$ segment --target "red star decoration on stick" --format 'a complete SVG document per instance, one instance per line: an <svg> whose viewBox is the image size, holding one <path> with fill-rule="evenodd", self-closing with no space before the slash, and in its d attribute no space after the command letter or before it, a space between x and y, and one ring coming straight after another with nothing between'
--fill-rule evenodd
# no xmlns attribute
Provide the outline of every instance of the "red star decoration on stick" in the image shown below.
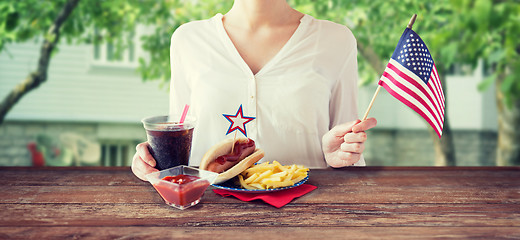
<svg viewBox="0 0 520 240"><path fill-rule="evenodd" d="M245 125L255 119L255 117L251 117L243 116L242 104L239 108L235 115L233 115L223 114L223 115L231 124L226 134L227 135L232 132L238 130L244 134L247 138L247 134Z"/></svg>

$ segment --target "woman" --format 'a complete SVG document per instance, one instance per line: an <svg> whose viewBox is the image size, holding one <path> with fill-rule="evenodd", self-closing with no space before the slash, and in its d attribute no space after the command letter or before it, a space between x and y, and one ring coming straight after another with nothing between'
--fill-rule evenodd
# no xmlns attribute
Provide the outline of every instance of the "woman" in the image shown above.
<svg viewBox="0 0 520 240"><path fill-rule="evenodd" d="M311 168L340 167L365 164L362 154L366 137L365 131L377 125L374 117L363 121L357 120L357 58L356 41L349 29L342 25L315 19L292 8L283 0L236 0L229 12L224 15L218 14L211 19L187 23L177 29L173 35L170 49L172 74L170 101L170 114L179 114L185 104L190 104L190 113L198 119L194 132L190 165L198 165L205 151L225 138L229 123L221 114L234 114L241 105L244 116L255 117L254 121L246 125L248 137L254 140L265 152L264 161L276 160L283 164L299 163ZM148 150L148 145L145 141L137 146L131 169L137 177L144 180L144 175L154 171L155 162Z"/></svg>

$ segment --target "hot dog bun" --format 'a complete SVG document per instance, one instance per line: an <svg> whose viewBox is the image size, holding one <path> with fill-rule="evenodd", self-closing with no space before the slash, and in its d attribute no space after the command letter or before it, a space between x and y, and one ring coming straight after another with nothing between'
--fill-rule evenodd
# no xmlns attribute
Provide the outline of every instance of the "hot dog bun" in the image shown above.
<svg viewBox="0 0 520 240"><path fill-rule="evenodd" d="M256 148L255 151L232 167L221 173L218 176L214 182L214 184L218 184L226 181L236 176L248 168L261 159L264 155L264 151L260 149ZM233 139L225 139L212 147L206 152L201 161L199 168L203 170L207 170L210 163L220 156L228 154L231 152L232 145L233 143ZM248 140L247 138L241 138L236 138L236 141L244 142Z"/></svg>

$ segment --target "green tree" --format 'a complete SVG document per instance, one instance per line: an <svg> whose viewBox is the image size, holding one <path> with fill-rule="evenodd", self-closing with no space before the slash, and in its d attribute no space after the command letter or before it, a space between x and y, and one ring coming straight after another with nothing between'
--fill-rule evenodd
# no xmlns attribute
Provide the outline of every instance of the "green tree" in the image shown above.
<svg viewBox="0 0 520 240"><path fill-rule="evenodd" d="M67 20L72 12L76 7L79 0L71 0L59 6L61 8L46 8L53 3L41 2L0 2L0 52L7 42L16 41L23 41L33 37L35 28L45 27L47 31L37 31L37 33L42 35L44 39L41 49L39 62L36 70L30 74L8 94L0 104L0 123L2 123L8 111L28 92L36 88L47 79L47 72L51 56L60 38L62 26ZM39 19L34 16L44 9L50 12L46 17L53 16L53 21L48 18ZM29 13L30 16L26 17L24 13Z"/></svg>
<svg viewBox="0 0 520 240"><path fill-rule="evenodd" d="M456 32L463 32L450 37L459 37L462 43L458 50L461 54L454 59L475 65L478 59L483 59L491 74L479 87L485 89L492 84L495 84L497 98L496 103L498 107L498 130L497 165L520 165L520 131L516 130L520 127L520 16L520 2L512 0L507 1L493 0L480 0L476 1L453 1L456 6L454 17L457 19L454 28Z"/></svg>
<svg viewBox="0 0 520 240"><path fill-rule="evenodd" d="M37 38L43 39L40 56L36 70L32 72L15 87L3 100L0 104L0 124L2 123L9 110L25 95L39 86L47 80L47 71L53 52L57 50L61 38L70 43L89 43L93 44L110 43L114 46L116 55L129 46L126 40L126 34L133 31L138 23L152 28L152 34L142 37L144 43L142 48L150 54L149 60L140 59L140 65L139 70L144 80L150 79L168 81L170 76L169 63L169 43L172 32L183 23L194 20L207 18L218 12L223 12L231 6L232 2L216 0L195 1L181 0L167 0L163 1L147 0L81 0L24 0L22 1L0 1L0 51L4 50L7 43L22 42Z"/></svg>

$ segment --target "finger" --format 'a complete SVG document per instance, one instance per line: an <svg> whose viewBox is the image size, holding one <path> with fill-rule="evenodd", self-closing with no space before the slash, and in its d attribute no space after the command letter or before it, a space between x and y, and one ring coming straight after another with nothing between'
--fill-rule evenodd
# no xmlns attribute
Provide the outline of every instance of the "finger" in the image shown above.
<svg viewBox="0 0 520 240"><path fill-rule="evenodd" d="M138 153L136 153L133 159L131 168L133 173L139 178L144 181L148 181L147 180L145 176L146 175L153 172L158 171L158 170L152 167L145 162L141 159Z"/></svg>
<svg viewBox="0 0 520 240"><path fill-rule="evenodd" d="M156 166L156 162L149 150L149 146L148 142L144 142L139 144L136 146L136 152L145 163L152 167L154 167Z"/></svg>
<svg viewBox="0 0 520 240"><path fill-rule="evenodd" d="M367 138L367 134L364 132L351 132L346 134L345 133L344 139L345 143L360 143L365 142Z"/></svg>
<svg viewBox="0 0 520 240"><path fill-rule="evenodd" d="M141 170L138 166L139 165L138 161L143 161L139 159L139 156L136 151L132 160L131 169L135 176L142 180L146 180L144 178L144 176Z"/></svg>
<svg viewBox="0 0 520 240"><path fill-rule="evenodd" d="M360 122L360 120L356 120L354 121L353 121L337 125L331 129L331 133L335 135L333 136L341 137L345 135L347 133L352 131L353 126L354 126Z"/></svg>
<svg viewBox="0 0 520 240"><path fill-rule="evenodd" d="M369 118L365 120L360 122L352 127L352 131L355 132L360 132L365 131L374 127L377 125L377 120L374 118Z"/></svg>
<svg viewBox="0 0 520 240"><path fill-rule="evenodd" d="M359 161L360 159L361 154L349 152L340 152L338 155L341 160L342 160L344 165L342 166L351 166Z"/></svg>
<svg viewBox="0 0 520 240"><path fill-rule="evenodd" d="M144 178L145 174L143 168L145 168L146 163L139 157L138 153L135 153L133 159L131 167L132 171L136 177L137 176L140 179L144 181L146 181L145 176Z"/></svg>
<svg viewBox="0 0 520 240"><path fill-rule="evenodd" d="M355 153L359 153L360 154L364 151L365 147L366 146L362 143L342 143L340 147L341 150L345 152Z"/></svg>

